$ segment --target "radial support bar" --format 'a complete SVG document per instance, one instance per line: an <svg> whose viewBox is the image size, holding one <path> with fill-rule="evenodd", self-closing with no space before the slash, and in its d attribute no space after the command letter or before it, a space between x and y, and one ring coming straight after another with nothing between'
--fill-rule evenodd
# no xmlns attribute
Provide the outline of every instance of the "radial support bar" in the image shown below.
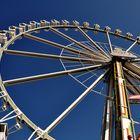
<svg viewBox="0 0 140 140"><path fill-rule="evenodd" d="M113 50L110 38L108 31L107 33L107 37L110 49L111 54Z"/></svg>
<svg viewBox="0 0 140 140"><path fill-rule="evenodd" d="M96 65L84 67L80 68L63 71L56 72L45 74L38 75L26 77L20 78L9 80L3 82L5 86L8 86L16 84L24 83L33 81L45 79L59 76L67 75L71 73L75 73L82 72L89 70L93 70L97 68L99 68L103 66L106 66L101 64L100 65Z"/></svg>
<svg viewBox="0 0 140 140"><path fill-rule="evenodd" d="M107 98L104 106L103 124L102 131L102 133L101 140L112 140L112 132L113 118L113 101L108 99ZM113 80L112 76L113 76L112 74L109 81L108 96L112 98L113 96Z"/></svg>
<svg viewBox="0 0 140 140"><path fill-rule="evenodd" d="M38 37L30 34L24 34L24 37L28 38L32 40L36 40L35 41L50 45L57 48L67 50L69 52L83 56L85 56L89 58L93 58L103 60L105 59L100 56L90 53L89 52L76 49L72 48L66 46L52 41Z"/></svg>
<svg viewBox="0 0 140 140"><path fill-rule="evenodd" d="M125 51L127 52L131 50L136 44L138 41L137 40Z"/></svg>
<svg viewBox="0 0 140 140"><path fill-rule="evenodd" d="M140 76L140 66L139 66L135 64L126 62L124 65L126 68L139 76Z"/></svg>
<svg viewBox="0 0 140 140"><path fill-rule="evenodd" d="M28 38L32 40L36 40L35 41L50 45L60 49L64 49L70 52L76 53L77 54L81 54L82 55L91 57L91 54L85 53L87 52L82 52L76 49L72 48L66 46L52 41L41 38L33 35L28 34L24 34L24 37Z"/></svg>
<svg viewBox="0 0 140 140"><path fill-rule="evenodd" d="M82 34L89 40L92 44L93 45L99 50L100 50L100 52L104 54L106 57L110 59L110 57L98 44L85 33L79 26L77 27Z"/></svg>
<svg viewBox="0 0 140 140"><path fill-rule="evenodd" d="M136 58L129 61L133 63L134 62L140 62L140 58L138 58L140 57Z"/></svg>
<svg viewBox="0 0 140 140"><path fill-rule="evenodd" d="M126 84L127 89L131 94L135 95L139 94L138 93L134 87L129 83L127 79L126 78L126 82L127 86Z"/></svg>
<svg viewBox="0 0 140 140"><path fill-rule="evenodd" d="M66 39L73 43L74 43L79 46L83 49L85 50L83 51L86 51L89 55L90 53L91 57L95 57L101 59L99 58L103 58L107 60L108 60L105 56L101 56L97 51L95 51L89 47L88 47L80 42L63 33L54 28L50 27L50 30L59 35L60 36L61 36Z"/></svg>
<svg viewBox="0 0 140 140"><path fill-rule="evenodd" d="M124 67L123 66L124 71L130 75L135 79L140 81L140 76L139 76L133 72Z"/></svg>
<svg viewBox="0 0 140 140"><path fill-rule="evenodd" d="M85 98L89 93L102 79L107 74L108 70L107 70L97 78L84 92L70 105L56 120L53 120L55 121L51 123L53 124L51 124L46 128L45 132L48 133L58 125L71 111Z"/></svg>
<svg viewBox="0 0 140 140"><path fill-rule="evenodd" d="M116 140L128 140L128 137L131 136L132 136L132 140L134 140L134 136L133 125L130 111L128 98L127 96L127 92L125 83L124 78L122 66L122 63L118 61L117 61L115 62L114 63L114 75L115 97L115 102L116 118L116 124L115 122L116 128Z"/></svg>
<svg viewBox="0 0 140 140"><path fill-rule="evenodd" d="M135 83L133 79L131 78L134 78L129 75L124 73L124 75L127 80L129 84L128 87L130 85L135 89L137 94L140 94L140 89L137 84L136 86Z"/></svg>
<svg viewBox="0 0 140 140"><path fill-rule="evenodd" d="M96 52L98 56L99 55L105 58L105 59L109 57L110 58L108 54L106 54L106 52L102 49L101 48L95 41L94 42L92 38L91 40L91 38L88 34L87 35L85 31L78 26L77 27L84 37L88 40L89 40L89 42L99 50L104 54L105 54L105 56L98 52Z"/></svg>
<svg viewBox="0 0 140 140"><path fill-rule="evenodd" d="M90 53L94 53L94 51L90 48L86 46L78 41L63 33L54 28L50 27L50 30L57 34L70 41L73 43L74 43L79 46L85 49L86 51L87 49Z"/></svg>
<svg viewBox="0 0 140 140"><path fill-rule="evenodd" d="M75 61L90 62L95 62L102 63L106 61L101 60L103 61L95 59L94 61L94 59L84 58L79 57L78 59L78 57L74 57L62 56L58 55L46 54L41 53L29 52L25 51L13 50L4 50L4 53L7 54L14 55L25 56L30 57L41 58L56 59L60 59L70 61Z"/></svg>

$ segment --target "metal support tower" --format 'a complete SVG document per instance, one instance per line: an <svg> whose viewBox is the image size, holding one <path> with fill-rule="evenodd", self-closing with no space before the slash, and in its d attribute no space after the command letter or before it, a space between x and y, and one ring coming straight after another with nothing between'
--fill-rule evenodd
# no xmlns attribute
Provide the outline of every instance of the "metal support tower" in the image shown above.
<svg viewBox="0 0 140 140"><path fill-rule="evenodd" d="M132 136L132 140L134 140L133 131L133 125L131 117L130 109L128 101L127 92L124 77L122 67L122 62L117 60L116 60L113 65L114 65L114 89L115 95L114 93L115 99L115 128L116 134L115 136L116 140L128 140L128 137L131 136Z"/></svg>
<svg viewBox="0 0 140 140"><path fill-rule="evenodd" d="M108 92L108 96L112 98L106 98L105 104L104 107L103 122L102 133L101 140L112 140L113 136L112 134L113 132L112 133L113 123L113 100L110 99L113 99L113 77L112 79L113 75L111 75L111 76L107 82L109 82Z"/></svg>

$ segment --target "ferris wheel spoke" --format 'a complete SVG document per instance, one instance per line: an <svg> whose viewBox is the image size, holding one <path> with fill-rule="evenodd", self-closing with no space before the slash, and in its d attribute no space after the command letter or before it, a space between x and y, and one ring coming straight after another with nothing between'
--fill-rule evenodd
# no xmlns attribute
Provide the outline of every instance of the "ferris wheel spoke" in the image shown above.
<svg viewBox="0 0 140 140"><path fill-rule="evenodd" d="M130 85L132 89L132 86L134 90L135 88L136 93L140 94L140 88L135 85L134 86L134 82L130 76L131 75L129 75L125 73L124 72L125 77L127 80L129 84L129 87Z"/></svg>
<svg viewBox="0 0 140 140"><path fill-rule="evenodd" d="M72 68L76 67L74 68L78 67L87 66L91 66L91 64L85 64L87 63L81 64L82 63L78 64L71 64L70 62L70 65L65 65L65 68Z"/></svg>
<svg viewBox="0 0 140 140"><path fill-rule="evenodd" d="M130 74L133 78L139 81L140 81L140 76L139 76L131 71L131 70L126 69L128 68L123 67L123 68L125 72L126 73Z"/></svg>
<svg viewBox="0 0 140 140"><path fill-rule="evenodd" d="M89 66L80 68L73 69L62 71L55 72L51 73L38 75L26 77L19 78L10 80L3 81L4 85L7 86L18 84L29 82L40 80L44 79L51 78L55 77L60 76L71 74L83 72L89 70L97 69L98 67L98 70L100 66L101 68L107 66L105 65L100 64L98 65Z"/></svg>
<svg viewBox="0 0 140 140"><path fill-rule="evenodd" d="M93 46L94 46L100 51L102 51L100 52L105 55L103 56L109 58L111 57L98 45L92 38L91 40L91 37L86 34L78 25L77 27L82 34L83 34L85 38L89 40ZM101 54L100 53L100 55L101 55Z"/></svg>
<svg viewBox="0 0 140 140"><path fill-rule="evenodd" d="M140 67L138 65L131 63L126 62L124 65L125 67L131 71L139 76L140 76Z"/></svg>
<svg viewBox="0 0 140 140"><path fill-rule="evenodd" d="M50 26L50 30L57 34L70 41L73 43L74 43L82 48L84 48L84 49L89 51L91 53L95 53L93 49L90 48L76 40L69 36L59 31L58 30L51 27Z"/></svg>
<svg viewBox="0 0 140 140"><path fill-rule="evenodd" d="M127 78L125 79L126 81L126 85L127 89L131 94L136 95L140 94L137 90L134 85L129 82Z"/></svg>
<svg viewBox="0 0 140 140"><path fill-rule="evenodd" d="M75 57L80 58L91 59L94 61L107 62L109 62L111 60L103 59L104 58L96 55L89 54L91 53L85 55L84 53L85 53L82 49L79 54L76 54L76 57L75 54L69 53L69 52L65 50L65 52L64 50L62 56Z"/></svg>
<svg viewBox="0 0 140 140"><path fill-rule="evenodd" d="M83 29L78 26L77 27L84 37L97 49L103 52L103 54L100 54L100 53L96 51L95 53L96 53L102 57L107 58L108 58L108 54L106 54L106 53L103 49L102 51L102 47L101 49L100 47L95 41L94 42L92 38L91 40L91 38L88 34L87 35L85 31L83 31ZM106 55L103 55L104 54Z"/></svg>
<svg viewBox="0 0 140 140"><path fill-rule="evenodd" d="M25 51L13 50L4 50L4 53L7 54L14 55L25 56L30 57L41 58L56 59L61 59L67 61L78 61L79 62L80 61L89 63L87 62L94 62L103 63L103 61L99 60L89 59L78 57L70 57L57 55L47 54L41 53L29 52Z"/></svg>
<svg viewBox="0 0 140 140"><path fill-rule="evenodd" d="M137 44L138 40L137 40L125 51L128 52L129 51Z"/></svg>
<svg viewBox="0 0 140 140"><path fill-rule="evenodd" d="M134 95L138 95L137 91L136 91L132 85L126 80L126 85L127 89L130 93Z"/></svg>
<svg viewBox="0 0 140 140"><path fill-rule="evenodd" d="M60 49L64 49L70 52L83 55L84 56L88 56L89 57L93 56L93 57L97 58L99 57L92 54L92 55L89 53L85 53L87 52L76 50L78 49L71 48L61 44L48 40L42 38L29 34L25 33L27 34L24 34L24 37L29 38L29 39L37 41L42 43L51 45L52 46L56 47Z"/></svg>
<svg viewBox="0 0 140 140"><path fill-rule="evenodd" d="M136 58L129 61L133 63L134 62L140 62L140 58Z"/></svg>
<svg viewBox="0 0 140 140"><path fill-rule="evenodd" d="M132 72L127 69L128 70L125 70L126 77L127 76L130 80L128 81L131 81L133 83L139 83L140 81L140 76L139 76L136 74Z"/></svg>
<svg viewBox="0 0 140 140"><path fill-rule="evenodd" d="M97 78L84 92L70 105L57 119L56 117L56 121L55 119L45 130L45 133L49 133L50 132L64 119L77 105L88 95L90 91L92 91L93 88L104 78L108 71L107 69L106 71Z"/></svg>
<svg viewBox="0 0 140 140"><path fill-rule="evenodd" d="M107 31L106 33L109 45L110 49L111 54L113 50L112 44L110 38L109 32Z"/></svg>
<svg viewBox="0 0 140 140"><path fill-rule="evenodd" d="M104 43L102 45L100 44L100 46L102 46L102 47L108 54L110 54L110 48L109 48L107 43ZM102 45L103 45L103 46Z"/></svg>

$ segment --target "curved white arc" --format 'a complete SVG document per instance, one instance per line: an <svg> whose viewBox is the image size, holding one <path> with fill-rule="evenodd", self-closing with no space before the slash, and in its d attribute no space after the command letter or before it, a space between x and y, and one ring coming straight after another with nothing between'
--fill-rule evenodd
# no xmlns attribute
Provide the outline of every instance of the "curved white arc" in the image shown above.
<svg viewBox="0 0 140 140"><path fill-rule="evenodd" d="M3 92L4 90L4 93L2 94L6 95L6 102L8 102L10 106L11 106L13 110L17 110L17 108L20 112L20 110L16 105L12 99L9 95L6 89L3 84L2 80L1 79L1 75L0 77L0 87ZM24 114L23 112L22 115L22 120L24 120L24 121L30 129L35 130L37 129L35 128L39 128ZM19 115L18 113L20 113L15 111L16 114Z"/></svg>

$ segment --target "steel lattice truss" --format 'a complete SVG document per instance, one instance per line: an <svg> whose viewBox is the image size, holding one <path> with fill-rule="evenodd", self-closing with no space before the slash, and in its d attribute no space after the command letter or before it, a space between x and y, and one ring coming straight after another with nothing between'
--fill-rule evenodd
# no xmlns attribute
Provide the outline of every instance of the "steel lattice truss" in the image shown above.
<svg viewBox="0 0 140 140"><path fill-rule="evenodd" d="M121 30L117 29L113 32L112 32L110 27L106 26L104 29L100 29L100 25L96 24L92 27L90 27L88 22L84 22L81 26L78 21L73 21L71 25L66 19L61 22L54 20L50 22L43 20L39 22L32 21L28 24L22 23L17 26L13 26L9 27L9 30L4 30L0 32L1 53L1 57L9 55L14 55L18 57L22 56L29 57L33 57L37 58L48 59L60 60L64 70L42 74L6 80L4 81L0 79L1 96L0 97L3 102L2 110L5 111L8 107L12 107L12 111L8 113L0 119L1 124L7 123L7 121L12 119L16 119L16 126L15 131L20 129L23 124L28 126L32 131L31 135L29 136L28 140L34 139L37 140L41 138L49 140L54 140L54 138L48 134L88 95L91 91L105 97L106 100L104 113L104 117L102 129L102 140L111 140L112 138L113 108L115 109L116 139L119 140L127 140L129 136L132 136L132 139L135 139L134 122L132 118L129 103L139 103L140 99L139 95L140 93L140 53L135 48L139 49L140 37L133 39L133 35L129 32L125 35L121 34ZM9 95L6 89L7 87L28 82L32 82L45 79L58 77L59 76L66 76L66 75L70 76L85 87L86 89L65 111L44 130L34 124L17 106ZM12 49L12 44L22 38L27 38L36 42L39 42L45 45L49 45L60 50L60 54L46 53L41 53L17 50ZM71 42L67 45L63 45L63 43L59 43L45 38L40 35L43 32L49 32L53 34L57 35L63 39ZM98 91L94 88L100 83L107 83L108 86L108 90L107 94L103 94L102 91ZM131 45L123 47L121 46L115 46L115 43L112 41L116 38L122 40L127 40ZM82 37L84 37L84 41L75 39L75 35L71 36L67 33L71 31L79 32ZM104 35L104 42L98 42L94 39L97 33Z"/></svg>

